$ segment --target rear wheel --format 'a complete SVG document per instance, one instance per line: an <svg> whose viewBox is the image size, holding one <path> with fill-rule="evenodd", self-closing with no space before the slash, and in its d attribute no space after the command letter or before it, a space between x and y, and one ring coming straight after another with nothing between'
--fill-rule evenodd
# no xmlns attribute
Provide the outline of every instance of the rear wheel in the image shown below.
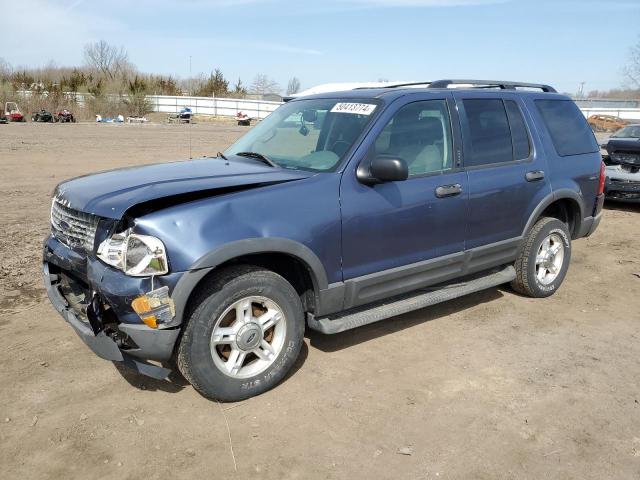
<svg viewBox="0 0 640 480"><path fill-rule="evenodd" d="M294 288L282 277L274 272L251 266L235 266L224 270L205 285L195 302L195 309L188 319L178 350L178 365L181 372L200 393L208 398L226 401L238 401L265 392L279 383L294 364L303 342L304 326L304 314L300 299Z"/></svg>
<svg viewBox="0 0 640 480"><path fill-rule="evenodd" d="M540 298L552 295L561 285L566 275L571 257L571 240L567 225L556 218L543 217L537 221L525 238L524 244L515 262L516 278L511 285L517 291L528 296Z"/></svg>

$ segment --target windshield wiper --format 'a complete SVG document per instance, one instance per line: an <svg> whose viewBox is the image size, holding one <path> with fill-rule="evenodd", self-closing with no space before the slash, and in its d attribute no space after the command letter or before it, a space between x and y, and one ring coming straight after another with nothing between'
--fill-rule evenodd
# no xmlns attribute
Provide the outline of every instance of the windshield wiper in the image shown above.
<svg viewBox="0 0 640 480"><path fill-rule="evenodd" d="M225 160L228 160L226 156L221 152L217 152L216 157L217 158L221 158Z"/></svg>
<svg viewBox="0 0 640 480"><path fill-rule="evenodd" d="M278 165L274 162L261 153L255 152L238 152L234 155L245 157L252 158L272 167L278 167Z"/></svg>

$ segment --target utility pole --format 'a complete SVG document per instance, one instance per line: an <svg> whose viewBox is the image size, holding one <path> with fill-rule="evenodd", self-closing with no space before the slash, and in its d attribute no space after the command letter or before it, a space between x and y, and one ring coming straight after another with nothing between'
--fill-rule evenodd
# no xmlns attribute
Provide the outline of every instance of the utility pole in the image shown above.
<svg viewBox="0 0 640 480"><path fill-rule="evenodd" d="M586 82L585 81L581 81L583 82L580 82L580 86L578 94L579 99L584 97L584 86Z"/></svg>

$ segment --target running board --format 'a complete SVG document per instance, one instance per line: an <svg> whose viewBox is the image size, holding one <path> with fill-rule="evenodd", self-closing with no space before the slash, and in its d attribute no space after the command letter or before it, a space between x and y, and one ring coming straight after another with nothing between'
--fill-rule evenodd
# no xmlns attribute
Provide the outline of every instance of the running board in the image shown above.
<svg viewBox="0 0 640 480"><path fill-rule="evenodd" d="M338 333L426 307L450 300L476 292L510 282L516 278L516 273L513 266L508 266L500 271L462 283L447 285L427 293L420 293L416 295L372 308L336 317L315 318L309 315L308 325L311 329L319 331L325 334L333 334Z"/></svg>

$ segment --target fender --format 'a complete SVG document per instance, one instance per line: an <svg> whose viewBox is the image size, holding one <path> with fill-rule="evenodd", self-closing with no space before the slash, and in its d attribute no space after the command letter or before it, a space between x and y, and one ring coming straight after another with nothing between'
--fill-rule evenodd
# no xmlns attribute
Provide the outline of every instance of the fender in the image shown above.
<svg viewBox="0 0 640 480"><path fill-rule="evenodd" d="M286 238L274 237L260 237L241 240L226 244L206 254L195 262L191 268L196 269L210 268L215 267L225 262L244 255L274 252L287 254L300 260L307 265L310 271L314 287L320 290L326 289L328 285L327 275L321 262L312 250L300 243Z"/></svg>
<svg viewBox="0 0 640 480"><path fill-rule="evenodd" d="M319 259L312 250L300 243L289 239L276 237L267 238L251 238L228 243L206 254L196 261L186 273L181 277L172 293L172 297L175 303L177 323L182 323L184 313L191 293L198 283L210 272L216 267L228 261L241 256L253 254L274 252L287 254L303 262L309 270L316 295L328 288L328 281L325 269Z"/></svg>
<svg viewBox="0 0 640 480"><path fill-rule="evenodd" d="M522 236L525 237L527 233L542 213L549 205L558 200L565 199L573 200L578 204L579 210L579 217L575 226L575 231L579 232L583 221L585 217L584 199L576 191L568 189L560 189L550 193L545 197L543 199L532 212L524 228Z"/></svg>

